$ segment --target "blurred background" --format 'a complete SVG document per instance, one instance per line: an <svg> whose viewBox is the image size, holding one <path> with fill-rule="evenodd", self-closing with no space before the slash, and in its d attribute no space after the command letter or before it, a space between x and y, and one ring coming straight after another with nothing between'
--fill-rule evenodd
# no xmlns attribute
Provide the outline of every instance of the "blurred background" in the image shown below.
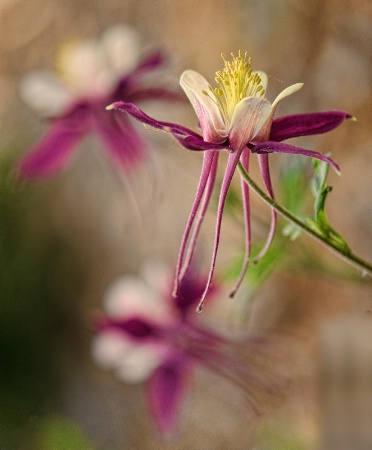
<svg viewBox="0 0 372 450"><path fill-rule="evenodd" d="M249 288L243 288L233 306L240 326L247 330L272 329L288 332L301 344L301 361L292 361L300 379L292 393L260 420L249 415L238 388L212 374L198 371L179 435L165 444L153 428L146 409L142 386L127 386L96 366L91 358L91 317L101 307L104 290L116 277L128 273L135 274L144 258L155 256L173 265L199 177L201 156L181 149L163 133L146 132L154 153L148 161L118 184L96 140L88 138L80 145L71 164L56 177L35 182L20 182L12 175L15 162L41 137L48 125L20 99L19 84L32 69L54 69L56 52L68 40L99 37L107 27L120 23L130 24L139 32L143 54L160 47L171 59L164 77L174 88L183 69L193 68L212 80L215 71L221 69L221 54L246 50L252 57L252 66L269 74L268 98L272 100L284 88L296 82L305 82L303 89L280 104L278 115L336 109L346 110L357 118L357 123L348 122L327 135L298 140L296 144L323 152L330 151L341 168L343 177L330 173L328 182L334 187L326 206L331 223L346 239L356 254L372 262L372 205L370 195L372 184L371 130L372 72L372 3L368 0L202 0L63 0L0 0L0 243L1 276L0 317L0 449L7 449L227 449L287 450L317 448L321 439L322 406L316 381L320 341L327 338L320 331L338 317L362 316L372 309L372 283L303 236L285 248L293 262L274 271L249 304L249 313L245 313ZM221 272L239 254L243 241L243 227L232 217L225 218L218 267ZM195 127L197 122L189 105L158 106L153 102L146 111L157 117ZM264 239L270 216L267 207L253 197L254 239ZM208 267L215 216L212 205L202 231L202 263ZM292 158L275 155L271 159L275 186ZM253 179L260 179L255 162L251 168Z"/></svg>

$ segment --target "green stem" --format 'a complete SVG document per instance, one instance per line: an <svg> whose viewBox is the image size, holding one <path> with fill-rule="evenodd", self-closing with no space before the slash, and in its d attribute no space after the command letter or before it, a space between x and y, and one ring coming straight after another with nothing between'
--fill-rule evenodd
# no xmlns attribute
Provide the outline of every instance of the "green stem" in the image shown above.
<svg viewBox="0 0 372 450"><path fill-rule="evenodd" d="M362 270L363 274L367 273L372 275L372 265L350 252L337 247L333 243L328 241L324 236L318 233L313 229L309 227L306 223L279 204L265 193L251 178L245 170L239 161L238 166L240 173L245 181L254 192L265 202L272 208L276 210L280 214L313 238L322 244L345 261L356 268Z"/></svg>

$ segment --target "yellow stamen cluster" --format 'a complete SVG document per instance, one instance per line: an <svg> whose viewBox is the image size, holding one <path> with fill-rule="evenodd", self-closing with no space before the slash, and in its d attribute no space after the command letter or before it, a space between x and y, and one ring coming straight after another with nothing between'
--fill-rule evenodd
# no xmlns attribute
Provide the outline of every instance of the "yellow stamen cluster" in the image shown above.
<svg viewBox="0 0 372 450"><path fill-rule="evenodd" d="M60 79L65 83L72 89L77 89L81 80L77 79L74 73L71 73L71 64L77 61L72 61L72 57L73 57L76 50L81 44L81 40L77 39L71 39L63 44L59 49L56 55L55 64L55 69Z"/></svg>
<svg viewBox="0 0 372 450"><path fill-rule="evenodd" d="M225 65L224 69L216 72L215 82L220 86L214 89L210 86L208 87L214 96L205 91L202 92L211 98L217 105L228 125L230 122L236 105L245 97L262 97L266 94L261 82L261 78L258 74L253 72L250 65L252 59L247 57L247 51L243 55L240 50L237 57L231 52L233 58L231 62L226 60L223 54L221 55Z"/></svg>

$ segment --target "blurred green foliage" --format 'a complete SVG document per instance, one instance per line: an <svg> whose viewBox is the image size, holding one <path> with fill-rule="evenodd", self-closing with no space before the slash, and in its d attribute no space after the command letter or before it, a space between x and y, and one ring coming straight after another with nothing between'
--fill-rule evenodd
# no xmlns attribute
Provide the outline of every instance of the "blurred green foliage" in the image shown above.
<svg viewBox="0 0 372 450"><path fill-rule="evenodd" d="M263 242L253 245L252 250L251 263L249 264L245 279L250 291L253 292L260 288L265 281L274 270L276 268L280 265L287 256L284 239L283 240L280 235L279 238L274 238L274 240L266 253L258 263L253 262L256 256L258 256L262 248ZM232 282L239 276L243 261L244 256L243 254L238 258L234 259L232 264L228 268L225 274L225 279Z"/></svg>
<svg viewBox="0 0 372 450"><path fill-rule="evenodd" d="M44 418L39 424L37 435L38 450L92 450L95 448L79 427L72 421L60 416L51 416Z"/></svg>
<svg viewBox="0 0 372 450"><path fill-rule="evenodd" d="M71 255L66 244L42 227L35 216L35 203L32 191L28 186L19 184L12 176L12 159L3 157L0 162L0 356L0 449L5 450L12 450L20 448L32 448L25 443L26 435L32 434L32 420L53 411L60 391L61 347L60 343L63 335L74 320L69 299L65 295L78 277L77 267L71 261Z"/></svg>

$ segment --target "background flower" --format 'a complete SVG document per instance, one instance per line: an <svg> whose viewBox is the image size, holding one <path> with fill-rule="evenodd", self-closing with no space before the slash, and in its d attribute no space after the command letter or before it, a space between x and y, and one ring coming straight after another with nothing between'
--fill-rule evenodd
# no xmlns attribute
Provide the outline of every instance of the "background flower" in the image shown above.
<svg viewBox="0 0 372 450"><path fill-rule="evenodd" d="M159 430L166 434L174 431L177 425L180 408L190 382L191 370L195 362L193 343L206 341L202 344L208 348L209 332L194 327L197 317L194 311L192 317L187 313L198 302L205 280L194 272L185 279L180 289L179 299L172 298L173 279L171 271L160 263L148 262L142 269L139 278L126 276L116 281L107 291L104 302L106 316L97 320L96 325L98 334L93 343L93 356L100 365L106 368L113 369L119 378L128 383L138 383L148 380L147 389L148 405ZM198 357L203 358L203 350Z"/></svg>
<svg viewBox="0 0 372 450"><path fill-rule="evenodd" d="M146 381L148 407L160 432L165 435L173 434L178 427L181 407L193 377L193 369L200 365L235 383L242 390L241 394L255 415L262 415L273 400L278 401L287 391L293 380L288 356L294 348L294 338L277 333L235 334L221 332L221 324L215 331L201 323L193 307L198 303L206 280L196 273L194 265L180 284L178 300L172 297L172 274L168 269L153 263L147 263L139 279L128 277L119 279L108 289L104 304L106 315L97 319L95 325L98 334L93 341L93 357L104 368L113 370L120 379L128 383L140 383Z"/></svg>
<svg viewBox="0 0 372 450"><path fill-rule="evenodd" d="M117 25L106 30L100 40L86 40L67 43L61 50L57 58L57 74L45 71L33 72L24 79L19 90L25 101L42 115L51 119L51 126L39 143L34 146L19 162L18 170L22 177L38 178L53 175L65 167L78 143L88 134L96 134L101 140L111 161L126 171L144 159L148 150L147 145L130 121L116 114L110 116L105 110L105 106L116 99L148 100L154 98L162 100L174 100L178 98L176 93L159 85L150 84L146 77L151 72L163 65L165 59L161 53L153 53L139 61L138 42L137 35L134 29L126 25Z"/></svg>

